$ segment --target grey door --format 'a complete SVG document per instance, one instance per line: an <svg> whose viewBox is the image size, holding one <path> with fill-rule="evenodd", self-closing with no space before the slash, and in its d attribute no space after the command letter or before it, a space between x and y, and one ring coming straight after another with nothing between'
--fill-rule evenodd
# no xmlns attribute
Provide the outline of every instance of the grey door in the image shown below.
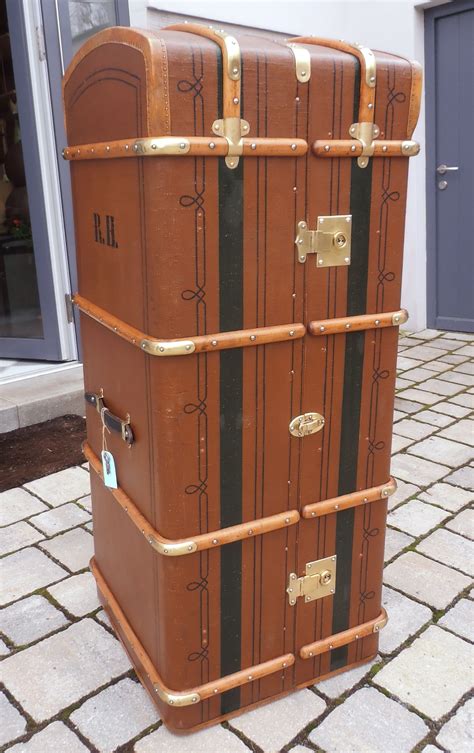
<svg viewBox="0 0 474 753"><path fill-rule="evenodd" d="M470 0L459 0L428 11L425 16L427 157L428 325L434 329L474 332L474 153L472 146L474 130L474 2Z"/></svg>

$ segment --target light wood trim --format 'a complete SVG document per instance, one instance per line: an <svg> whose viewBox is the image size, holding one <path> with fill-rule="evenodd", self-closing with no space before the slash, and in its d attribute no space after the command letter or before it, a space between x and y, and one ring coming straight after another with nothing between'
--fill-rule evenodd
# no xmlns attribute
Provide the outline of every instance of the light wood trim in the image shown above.
<svg viewBox="0 0 474 753"><path fill-rule="evenodd" d="M358 47L342 40L338 40L314 37L297 37L289 39L289 42L304 45L316 45L335 49L349 54L355 56L359 60L361 72L360 80L359 123L365 122L370 123L374 123L375 97L376 88L375 86L375 80L370 87L367 81L367 71L366 54L370 53L373 57L373 53L368 48ZM375 66L375 59L372 64Z"/></svg>
<svg viewBox="0 0 474 753"><path fill-rule="evenodd" d="M138 661L143 668L149 681L160 699L167 704L175 706L183 706L192 705L236 687L255 681L274 673L283 671L293 665L295 661L294 655L289 653L202 685L182 691L172 690L166 686L135 633L116 599L108 586L93 557L90 563L90 568L95 579L105 607L120 630L120 636L127 649Z"/></svg>
<svg viewBox="0 0 474 753"><path fill-rule="evenodd" d="M313 143L312 150L316 156L333 158L342 157L359 157L362 153L362 144L355 140L331 140L318 140ZM408 157L417 155L420 150L420 146L417 142L409 140L403 141L389 141L375 140L373 144L374 149L372 157Z"/></svg>
<svg viewBox="0 0 474 753"><path fill-rule="evenodd" d="M323 639L306 645L301 648L299 654L302 659L308 659L348 644L378 632L387 624L388 618L386 611L383 607L381 613L375 619Z"/></svg>
<svg viewBox="0 0 474 753"><path fill-rule="evenodd" d="M407 128L407 136L409 140L411 138L417 123L420 111L423 80L423 73L421 65L416 61L410 61L412 72L412 79L410 97L409 112Z"/></svg>
<svg viewBox="0 0 474 753"><path fill-rule="evenodd" d="M371 329L378 329L387 327L400 326L408 320L408 312L404 309L378 314L356 316L313 321L309 322L308 327L308 331L311 335L318 336L323 336L341 333Z"/></svg>
<svg viewBox="0 0 474 753"><path fill-rule="evenodd" d="M385 499L393 494L397 488L397 482L392 476L389 481L385 484L349 494L305 505L302 510L302 518L309 519L323 516L361 505Z"/></svg>
<svg viewBox="0 0 474 753"><path fill-rule="evenodd" d="M231 44L240 52L239 46L237 40L232 35L223 33L218 30L211 27L198 24L189 23L189 24L179 23L165 27L163 31L179 31L204 37L219 45L221 49L223 61L223 118L236 117L240 118L241 79L240 74L238 79L233 79L228 75L229 57L228 48L225 37L227 37Z"/></svg>
<svg viewBox="0 0 474 753"><path fill-rule="evenodd" d="M64 160L71 161L96 160L126 158L171 156L184 157L204 156L211 157L226 156L229 152L229 143L224 137L206 137L192 136L190 137L153 137L74 145L66 147L62 152ZM305 155L309 149L306 140L295 138L250 138L244 137L242 141L243 147L243 156L252 157L292 157Z"/></svg>
<svg viewBox="0 0 474 753"><path fill-rule="evenodd" d="M196 336L180 339L156 339L124 322L80 295L76 293L72 299L74 303L82 312L136 347L153 356L177 356L195 353L253 346L297 339L304 337L307 328L301 323L293 323L243 330Z"/></svg>
<svg viewBox="0 0 474 753"><path fill-rule="evenodd" d="M293 525L301 519L297 510L292 510L229 527L183 539L171 540L164 537L152 527L129 496L120 488L115 489L109 488L111 494L128 516L132 522L156 551L165 556L180 556L207 549L215 548L237 541L250 538ZM103 480L103 471L101 461L86 441L83 445L83 452L93 471Z"/></svg>

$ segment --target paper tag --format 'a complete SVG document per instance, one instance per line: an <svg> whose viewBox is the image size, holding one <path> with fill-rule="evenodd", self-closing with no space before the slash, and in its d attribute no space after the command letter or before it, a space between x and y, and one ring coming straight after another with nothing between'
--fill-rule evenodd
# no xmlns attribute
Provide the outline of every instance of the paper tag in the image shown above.
<svg viewBox="0 0 474 753"><path fill-rule="evenodd" d="M115 463L113 456L110 452L106 450L102 450L101 454L102 458L104 485L110 488L117 488L117 476L116 472Z"/></svg>

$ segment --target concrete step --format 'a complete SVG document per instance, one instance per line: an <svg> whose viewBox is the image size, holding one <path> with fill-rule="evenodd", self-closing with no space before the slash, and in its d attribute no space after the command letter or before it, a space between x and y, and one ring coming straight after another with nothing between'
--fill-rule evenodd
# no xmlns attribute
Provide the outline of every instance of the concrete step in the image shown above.
<svg viewBox="0 0 474 753"><path fill-rule="evenodd" d="M84 399L83 366L79 363L64 370L0 384L0 434L67 414L85 415Z"/></svg>

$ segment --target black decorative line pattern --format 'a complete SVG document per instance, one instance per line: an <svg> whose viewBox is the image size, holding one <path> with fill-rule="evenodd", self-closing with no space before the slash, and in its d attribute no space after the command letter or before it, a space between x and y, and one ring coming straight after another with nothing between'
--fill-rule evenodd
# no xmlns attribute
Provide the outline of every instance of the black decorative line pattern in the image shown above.
<svg viewBox="0 0 474 753"><path fill-rule="evenodd" d="M194 162L194 176L193 193L182 195L179 200L181 207L192 209L194 216L194 265L195 283L193 289L185 289L180 296L184 301L195 302L196 332L197 336L207 332L206 307L206 229L205 196L206 166L204 157L195 157ZM196 356L196 401L185 404L184 411L187 415L195 414L196 419L197 481L186 486L185 493L191 496L196 495L198 505L199 533L208 532L208 428L207 405L208 378L207 353L201 353ZM189 652L188 661L200 661L201 685L209 680L209 647L210 629L208 579L209 575L209 553L203 550L199 555L199 571L196 578L187 585L187 591L197 592L199 600L200 630L199 639L199 649ZM192 94L193 98L194 132L198 135L204 135L204 122L205 118L204 101L202 94L204 73L202 51L192 47L192 80L181 79L177 85L178 91L184 94ZM202 709L203 721L208 710L206 701Z"/></svg>
<svg viewBox="0 0 474 753"><path fill-rule="evenodd" d="M377 267L376 312L384 311L385 284L395 281L396 275L387 268L387 257L389 237L390 206L401 198L399 191L391 189L392 159L383 160L380 195L382 199L379 213L378 232ZM372 361L372 380L369 413L369 424L368 433L369 439L366 465L365 484L366 488L373 486L374 480L376 454L386 449L386 442L376 439L378 424L378 411L381 382L389 377L391 373L382 366L382 331L378 330L375 333L375 344ZM371 528L372 506L364 507L364 528L363 547L359 577L359 599L358 620L360 624L366 621L365 614L366 602L375 596L372 591L367 592L370 540L379 534L379 528ZM396 104L405 102L407 96L402 92L396 90L396 72L394 66L388 66L387 73L388 85L387 104L384 124L385 138L392 139ZM356 659L362 658L363 641L359 641L357 645Z"/></svg>

